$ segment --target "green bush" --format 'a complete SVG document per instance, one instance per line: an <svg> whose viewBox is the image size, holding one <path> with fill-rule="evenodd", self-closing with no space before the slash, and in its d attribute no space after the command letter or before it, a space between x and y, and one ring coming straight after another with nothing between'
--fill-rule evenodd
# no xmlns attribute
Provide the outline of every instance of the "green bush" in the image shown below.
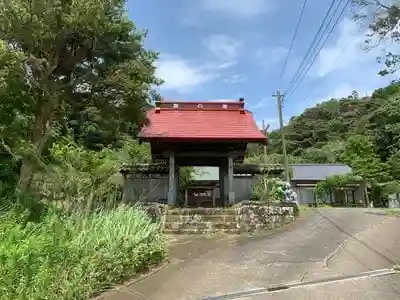
<svg viewBox="0 0 400 300"><path fill-rule="evenodd" d="M111 210L101 210L88 214L75 213L68 216L51 209L45 210L40 219L35 222L28 221L29 213L26 208L21 214L21 206L1 212L0 219L0 299L88 299L99 291L134 275L163 260L165 253L164 243L160 230L159 224L153 223L143 211L136 207L121 206Z"/></svg>
<svg viewBox="0 0 400 300"><path fill-rule="evenodd" d="M252 200L258 201L275 202L290 201L294 201L297 195L295 195L294 191L291 189L290 184L278 178L273 177L263 176L257 183L252 185Z"/></svg>

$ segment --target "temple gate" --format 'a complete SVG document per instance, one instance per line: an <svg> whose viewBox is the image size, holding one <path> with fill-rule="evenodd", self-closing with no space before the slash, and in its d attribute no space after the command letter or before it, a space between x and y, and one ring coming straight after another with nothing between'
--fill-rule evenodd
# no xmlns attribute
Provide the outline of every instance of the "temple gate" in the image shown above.
<svg viewBox="0 0 400 300"><path fill-rule="evenodd" d="M148 125L143 127L139 135L139 143L146 142L150 143L153 164L147 165L140 165L131 167L132 173L151 174L157 174L152 180L158 176L163 183L167 182L166 192L167 204L172 205L177 205L177 192L179 188L179 171L181 167L190 166L213 166L219 168L219 199L215 199L217 205L229 205L241 199L236 199L234 188L234 174L248 174L263 173L263 167L258 165L247 165L243 164L246 153L247 145L251 143L266 144L267 140L265 133L261 132L256 123L251 112L245 109L245 103L243 97L237 101L208 101L204 102L156 101L156 107L147 111ZM282 172L281 167L275 171Z"/></svg>

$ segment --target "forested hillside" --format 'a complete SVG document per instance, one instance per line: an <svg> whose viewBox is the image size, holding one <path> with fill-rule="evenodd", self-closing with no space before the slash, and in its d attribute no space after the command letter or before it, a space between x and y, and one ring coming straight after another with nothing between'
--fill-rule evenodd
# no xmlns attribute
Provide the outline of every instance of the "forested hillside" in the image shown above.
<svg viewBox="0 0 400 300"><path fill-rule="evenodd" d="M331 99L306 110L300 115L292 118L284 129L287 142L287 149L290 162L321 163L332 163L339 162L346 163L352 167L356 174L368 179L372 186L388 190L387 193L397 189L400 178L400 83L394 82L388 86L374 91L370 97L359 97L355 91L346 98L336 99ZM269 133L268 157L270 161L281 162L282 146L279 129ZM252 160L261 160L261 148L249 154Z"/></svg>

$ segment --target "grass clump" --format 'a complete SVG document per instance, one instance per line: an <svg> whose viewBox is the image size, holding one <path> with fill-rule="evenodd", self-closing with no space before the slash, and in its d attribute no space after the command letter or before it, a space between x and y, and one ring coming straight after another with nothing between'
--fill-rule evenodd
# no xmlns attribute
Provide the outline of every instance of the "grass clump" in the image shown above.
<svg viewBox="0 0 400 300"><path fill-rule="evenodd" d="M400 218L400 208L391 208L393 209L388 209L388 215L393 216L399 216Z"/></svg>
<svg viewBox="0 0 400 300"><path fill-rule="evenodd" d="M164 241L160 231L160 224L152 223L148 216L138 207L121 206L113 209L105 210L98 210L89 214L77 213L68 216L55 210L49 209L44 211L38 220L30 221L30 210L23 210L16 206L11 209L2 212L0 216L0 299L88 299L95 294L110 286L134 275L162 261L165 254Z"/></svg>

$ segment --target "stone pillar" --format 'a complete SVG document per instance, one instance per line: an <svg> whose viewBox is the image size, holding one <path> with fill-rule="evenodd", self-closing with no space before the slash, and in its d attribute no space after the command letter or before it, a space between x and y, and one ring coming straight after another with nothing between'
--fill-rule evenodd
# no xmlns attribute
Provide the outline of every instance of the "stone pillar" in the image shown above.
<svg viewBox="0 0 400 300"><path fill-rule="evenodd" d="M179 204L180 200L181 200L180 187L180 168L176 163L175 166L175 199L175 204Z"/></svg>
<svg viewBox="0 0 400 300"><path fill-rule="evenodd" d="M231 205L235 203L235 193L233 189L233 159L232 157L228 157L228 164L227 181L228 199L228 203Z"/></svg>
<svg viewBox="0 0 400 300"><path fill-rule="evenodd" d="M235 194L233 190L233 158L229 157L224 159L223 160L220 165L219 170L219 175L220 193L220 197L222 201L222 204L234 204L235 200Z"/></svg>
<svg viewBox="0 0 400 300"><path fill-rule="evenodd" d="M220 201L221 201L220 205L224 205L226 202L227 197L226 190L227 186L226 185L226 181L227 165L225 161L222 161L219 167L219 189Z"/></svg>
<svg viewBox="0 0 400 300"><path fill-rule="evenodd" d="M176 180L176 174L175 159L175 155L173 154L172 153L169 157L169 174L168 193L168 205L170 205L172 206L176 204L176 185L177 187Z"/></svg>
<svg viewBox="0 0 400 300"><path fill-rule="evenodd" d="M188 207L188 190L186 186L185 191L185 202L184 206L187 207Z"/></svg>
<svg viewBox="0 0 400 300"><path fill-rule="evenodd" d="M212 191L212 199L213 207L217 206L216 205L215 201L216 199L215 200L216 196L216 190L215 186L213 186Z"/></svg>

